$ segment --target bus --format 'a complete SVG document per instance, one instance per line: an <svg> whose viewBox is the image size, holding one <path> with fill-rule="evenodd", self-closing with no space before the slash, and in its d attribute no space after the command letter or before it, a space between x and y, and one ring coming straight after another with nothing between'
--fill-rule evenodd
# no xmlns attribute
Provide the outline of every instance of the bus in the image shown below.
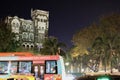
<svg viewBox="0 0 120 80"><path fill-rule="evenodd" d="M58 55L33 55L32 53L22 52L14 52L10 53L0 53L0 80L65 80L65 69L64 64L63 57L62 57Z"/></svg>

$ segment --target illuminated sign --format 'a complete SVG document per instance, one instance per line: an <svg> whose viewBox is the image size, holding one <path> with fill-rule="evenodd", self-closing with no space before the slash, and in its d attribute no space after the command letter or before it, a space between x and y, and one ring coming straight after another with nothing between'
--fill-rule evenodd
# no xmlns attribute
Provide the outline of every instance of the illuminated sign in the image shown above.
<svg viewBox="0 0 120 80"><path fill-rule="evenodd" d="M110 76L106 75L101 76L97 77L97 80L111 80Z"/></svg>

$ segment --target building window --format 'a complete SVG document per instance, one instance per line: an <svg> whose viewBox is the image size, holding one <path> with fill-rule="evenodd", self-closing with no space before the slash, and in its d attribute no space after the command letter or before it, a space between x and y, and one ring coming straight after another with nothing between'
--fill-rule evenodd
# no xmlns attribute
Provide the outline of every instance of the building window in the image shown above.
<svg viewBox="0 0 120 80"><path fill-rule="evenodd" d="M43 22L43 19L41 19L41 22Z"/></svg>
<svg viewBox="0 0 120 80"><path fill-rule="evenodd" d="M26 25L21 26L23 27L23 31L26 31L27 30Z"/></svg>
<svg viewBox="0 0 120 80"><path fill-rule="evenodd" d="M42 27L42 30L44 30L44 27Z"/></svg>
<svg viewBox="0 0 120 80"><path fill-rule="evenodd" d="M27 31L30 31L30 27L27 23L26 28L27 26Z"/></svg>
<svg viewBox="0 0 120 80"><path fill-rule="evenodd" d="M47 22L46 18L45 20L44 18L44 22Z"/></svg>
<svg viewBox="0 0 120 80"><path fill-rule="evenodd" d="M41 30L41 28L42 27L38 26L38 29Z"/></svg>
<svg viewBox="0 0 120 80"><path fill-rule="evenodd" d="M33 33L29 33L29 41L34 41L34 34Z"/></svg>
<svg viewBox="0 0 120 80"><path fill-rule="evenodd" d="M31 48L35 47L33 46L35 45L31 45Z"/></svg>
<svg viewBox="0 0 120 80"><path fill-rule="evenodd" d="M30 25L30 32L34 32L34 29L32 25Z"/></svg>
<svg viewBox="0 0 120 80"><path fill-rule="evenodd" d="M24 48L27 46L23 45Z"/></svg>
<svg viewBox="0 0 120 80"><path fill-rule="evenodd" d="M15 35L17 41L19 41L19 35Z"/></svg>
<svg viewBox="0 0 120 80"><path fill-rule="evenodd" d="M29 38L28 33L27 32L23 32L22 35L22 37L23 41L27 41Z"/></svg>
<svg viewBox="0 0 120 80"><path fill-rule="evenodd" d="M20 23L18 19L14 19L11 21L12 31L12 32L17 33L19 33Z"/></svg>

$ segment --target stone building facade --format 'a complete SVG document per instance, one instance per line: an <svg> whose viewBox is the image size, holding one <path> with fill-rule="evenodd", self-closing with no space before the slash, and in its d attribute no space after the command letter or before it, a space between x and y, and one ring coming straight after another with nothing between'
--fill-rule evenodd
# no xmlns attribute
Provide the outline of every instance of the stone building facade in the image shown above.
<svg viewBox="0 0 120 80"><path fill-rule="evenodd" d="M16 35L16 39L19 40L20 40L21 44L24 48L30 48L37 47L38 49L42 47L43 40L47 37L48 33L49 21L49 13L48 11L38 10L32 10L31 8L31 18L32 18L31 20L27 20L23 18L20 18L16 16L12 17L8 16L7 18L7 22L9 26L11 26L12 33L13 31Z"/></svg>

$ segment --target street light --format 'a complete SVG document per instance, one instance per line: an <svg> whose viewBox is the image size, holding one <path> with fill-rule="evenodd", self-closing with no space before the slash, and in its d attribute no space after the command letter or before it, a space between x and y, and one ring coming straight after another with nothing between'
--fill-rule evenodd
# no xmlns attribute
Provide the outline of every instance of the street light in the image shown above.
<svg viewBox="0 0 120 80"><path fill-rule="evenodd" d="M69 66L68 68L69 64L69 62L66 62L65 64L67 72L68 74L69 72L69 68L68 70Z"/></svg>
<svg viewBox="0 0 120 80"><path fill-rule="evenodd" d="M60 47L58 47L58 54L60 54Z"/></svg>
<svg viewBox="0 0 120 80"><path fill-rule="evenodd" d="M66 62L65 65L68 66L69 64L69 62Z"/></svg>

